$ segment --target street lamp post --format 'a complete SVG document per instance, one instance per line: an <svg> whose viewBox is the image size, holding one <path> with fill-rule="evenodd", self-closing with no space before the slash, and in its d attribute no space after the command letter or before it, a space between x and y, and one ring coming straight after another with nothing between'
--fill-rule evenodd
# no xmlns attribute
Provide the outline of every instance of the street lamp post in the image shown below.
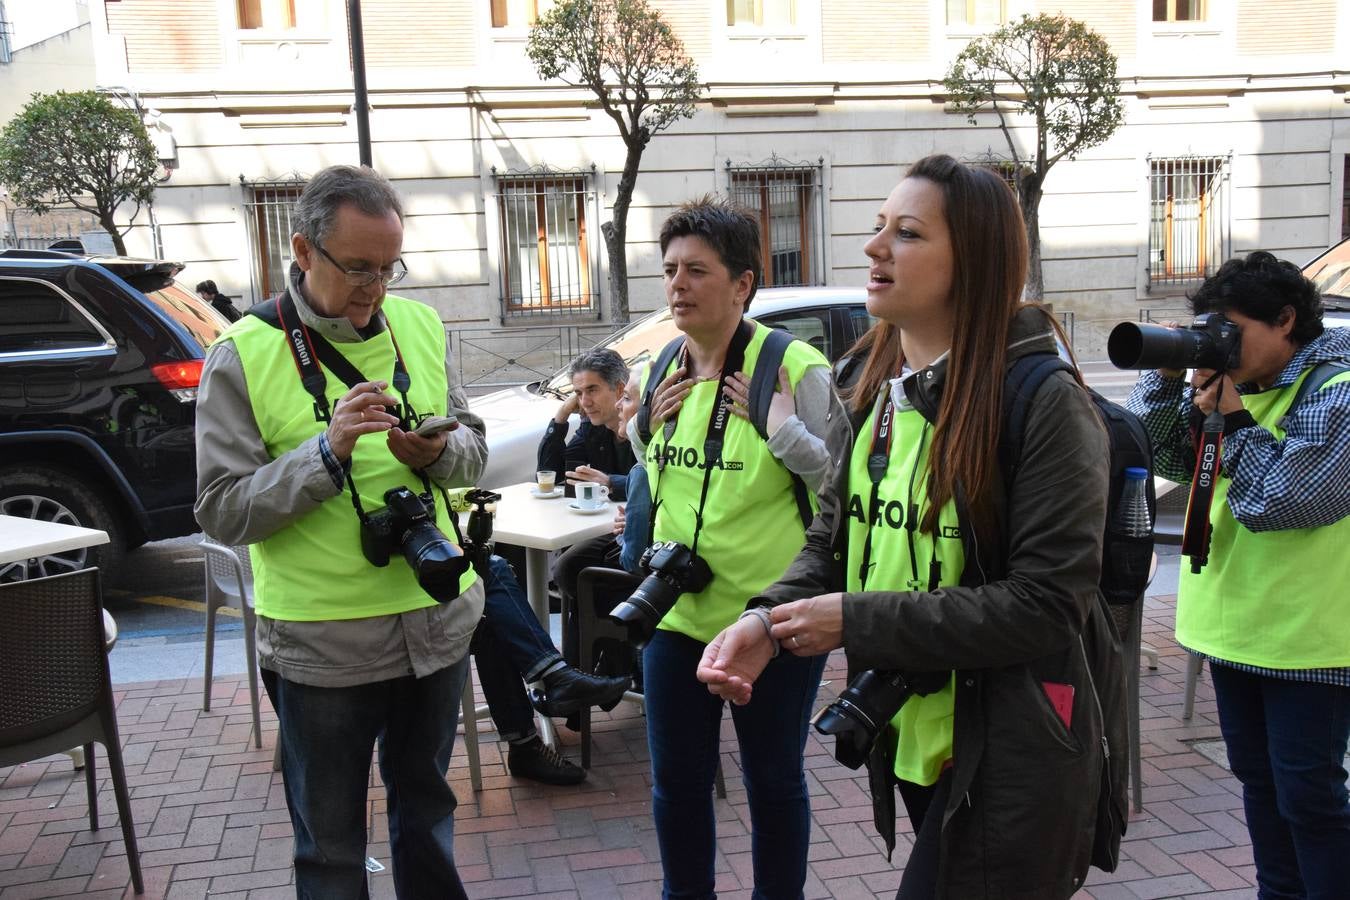
<svg viewBox="0 0 1350 900"><path fill-rule="evenodd" d="M361 165L373 168L369 123L369 112L365 65L364 46L360 6L360 0L348 0L349 37L354 77L355 111L357 127L359 156Z"/></svg>

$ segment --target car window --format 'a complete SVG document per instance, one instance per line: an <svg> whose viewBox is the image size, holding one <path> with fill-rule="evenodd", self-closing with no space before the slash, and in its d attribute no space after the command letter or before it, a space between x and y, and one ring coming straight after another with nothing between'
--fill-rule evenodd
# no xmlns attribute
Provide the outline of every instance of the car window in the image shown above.
<svg viewBox="0 0 1350 900"><path fill-rule="evenodd" d="M82 309L52 287L37 281L22 279L0 278L0 354L42 351L55 351L102 348L109 345L109 337Z"/></svg>
<svg viewBox="0 0 1350 900"><path fill-rule="evenodd" d="M1350 241L1344 241L1304 268L1304 274L1313 282L1324 297L1350 298Z"/></svg>
<svg viewBox="0 0 1350 900"><path fill-rule="evenodd" d="M649 361L671 340L679 335L668 308L641 319L614 335L599 345L616 351L625 361L630 368ZM572 389L569 369L565 366L548 381L547 388L566 396L571 394Z"/></svg>
<svg viewBox="0 0 1350 900"><path fill-rule="evenodd" d="M847 311L855 341L872 328L879 320L868 312L865 307L849 307Z"/></svg>
<svg viewBox="0 0 1350 900"><path fill-rule="evenodd" d="M828 358L833 359L829 338L828 310L796 311L789 313L760 317L759 321L766 326L786 330L796 338L808 343Z"/></svg>
<svg viewBox="0 0 1350 900"><path fill-rule="evenodd" d="M203 348L208 347L230 323L223 316L208 304L179 285L175 283L155 291L147 292L146 296L175 321L182 325Z"/></svg>

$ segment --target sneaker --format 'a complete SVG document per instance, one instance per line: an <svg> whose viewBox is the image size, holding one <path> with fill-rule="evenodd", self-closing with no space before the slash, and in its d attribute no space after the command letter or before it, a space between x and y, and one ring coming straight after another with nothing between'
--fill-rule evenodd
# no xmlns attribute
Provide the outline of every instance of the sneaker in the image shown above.
<svg viewBox="0 0 1350 900"><path fill-rule="evenodd" d="M512 776L551 785L575 785L585 780L587 774L584 769L563 757L556 748L546 746L537 735L523 744L513 744L509 746L507 762L508 769Z"/></svg>
<svg viewBox="0 0 1350 900"><path fill-rule="evenodd" d="M531 692L532 703L539 712L551 718L560 718L569 716L591 706L597 706L605 711L611 710L619 703L632 680L627 676L606 677L587 674L573 667L566 667L543 677L543 691L537 689Z"/></svg>

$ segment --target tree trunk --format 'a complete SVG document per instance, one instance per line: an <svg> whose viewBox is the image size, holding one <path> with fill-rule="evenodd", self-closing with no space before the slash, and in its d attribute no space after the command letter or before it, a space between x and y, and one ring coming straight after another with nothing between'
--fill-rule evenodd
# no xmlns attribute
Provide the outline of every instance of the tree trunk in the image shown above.
<svg viewBox="0 0 1350 900"><path fill-rule="evenodd" d="M1042 198L1041 181L1033 174L1027 174L1018 179L1018 193L1028 244L1028 272L1025 290L1025 299L1032 302L1042 302L1044 294L1044 286L1039 229L1039 204Z"/></svg>
<svg viewBox="0 0 1350 900"><path fill-rule="evenodd" d="M609 281L611 294L610 311L612 323L616 325L627 323L630 317L628 294L626 254L626 220L636 182L641 159L646 143L639 134L635 134L628 144L624 168L616 190L612 220L603 224L601 230L605 239L609 265Z"/></svg>
<svg viewBox="0 0 1350 900"><path fill-rule="evenodd" d="M127 256L126 247L122 236L115 224L111 213L100 213L99 220L101 226L111 237L117 255L122 256Z"/></svg>

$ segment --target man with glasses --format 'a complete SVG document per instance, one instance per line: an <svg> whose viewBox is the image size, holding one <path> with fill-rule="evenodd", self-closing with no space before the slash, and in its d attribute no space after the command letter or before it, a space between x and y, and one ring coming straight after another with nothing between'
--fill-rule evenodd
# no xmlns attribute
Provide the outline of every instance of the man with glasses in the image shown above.
<svg viewBox="0 0 1350 900"><path fill-rule="evenodd" d="M296 890L299 898L365 898L367 775L376 742L387 799L394 885L398 897L465 897L453 856L455 798L445 780L468 663L467 648L484 606L484 588L471 569L430 596L396 544L385 566L372 564L362 548L362 532L396 487L435 496L434 522L443 534L454 536L447 505L433 488L473 485L487 460L483 422L468 411L439 314L424 305L385 293L402 275L403 204L388 181L370 169L336 165L319 173L308 184L294 209L293 261L285 293L257 305L207 352L197 408L198 520L209 535L227 544L249 544L255 572L258 653L265 686L278 716L285 793L295 833ZM426 437L413 432L417 422L430 415L458 417L458 426Z"/></svg>

